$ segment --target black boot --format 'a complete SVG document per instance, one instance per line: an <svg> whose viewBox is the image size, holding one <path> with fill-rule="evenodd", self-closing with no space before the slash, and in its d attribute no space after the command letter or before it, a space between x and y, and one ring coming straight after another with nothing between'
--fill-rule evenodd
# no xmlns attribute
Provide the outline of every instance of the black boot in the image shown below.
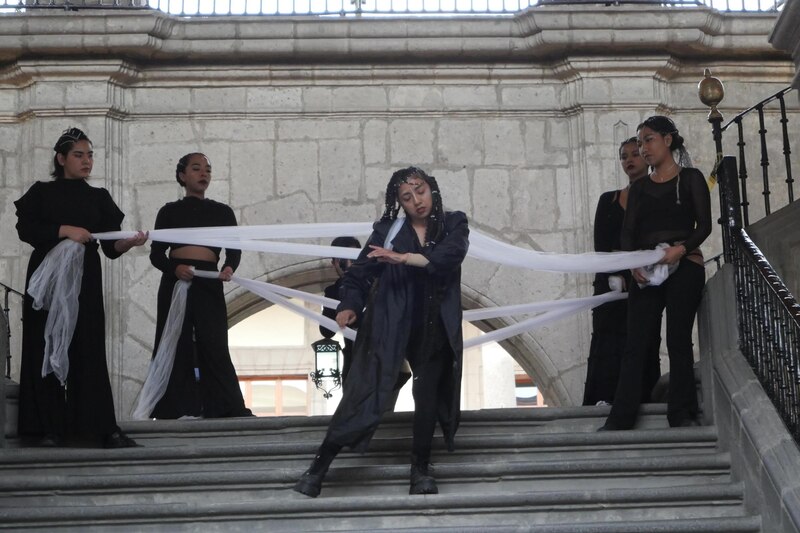
<svg viewBox="0 0 800 533"><path fill-rule="evenodd" d="M435 480L433 476L433 468L427 459L421 460L415 458L412 462L410 470L410 485L409 494L438 494L438 488Z"/></svg>
<svg viewBox="0 0 800 533"><path fill-rule="evenodd" d="M315 498L320 494L322 482L333 460L342 447L325 442L323 442L309 468L302 475L293 488L293 490L310 497Z"/></svg>

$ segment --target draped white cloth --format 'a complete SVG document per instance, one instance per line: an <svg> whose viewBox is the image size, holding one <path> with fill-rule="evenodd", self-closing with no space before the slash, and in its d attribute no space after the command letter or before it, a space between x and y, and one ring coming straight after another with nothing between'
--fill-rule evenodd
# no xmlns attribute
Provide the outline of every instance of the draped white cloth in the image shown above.
<svg viewBox="0 0 800 533"><path fill-rule="evenodd" d="M53 372L63 386L66 382L69 370L69 360L68 353L76 325L79 308L79 296L82 282L85 246L69 239L65 239L47 253L42 262L33 273L28 285L28 292L33 299L33 309L49 311L45 326L45 347L42 370L42 378Z"/></svg>
<svg viewBox="0 0 800 533"><path fill-rule="evenodd" d="M264 226L243 226L152 230L148 233L152 240L271 253L352 259L357 258L360 251L353 248L273 241L269 239L318 238L345 235L363 235L372 232L372 225L368 223L316 223L286 225L283 232L280 225ZM470 233L469 257L510 266L528 269L570 273L614 272L656 263L665 255L662 249L629 252L566 254L544 252L522 248L499 241L473 229ZM97 239L115 239L132 237L136 232L110 232L94 234Z"/></svg>
<svg viewBox="0 0 800 533"><path fill-rule="evenodd" d="M191 285L190 281L178 280L175 284L168 314L157 351L148 368L148 374L138 399L137 405L132 414L132 418L141 420L149 418L158 401L162 398L166 390L174 364L177 344L181 333L185 315L188 290Z"/></svg>
<svg viewBox="0 0 800 533"><path fill-rule="evenodd" d="M358 249L281 241L287 239L309 239L328 238L343 235L369 235L372 230L372 223L313 223L303 224L210 227L196 228L151 230L149 234L150 239L158 241L272 253L333 258L356 259L359 253ZM492 238L474 229L470 233L469 257L514 267L536 270L571 273L613 272L655 264L663 257L664 251L660 249L630 252L566 254L543 252L514 246ZM464 313L465 320L472 321L520 314L543 313L537 316L466 341L465 348L505 339L536 327L551 323L564 317L609 301L626 298L628 294L614 291L600 296L469 311ZM339 329L334 321L315 312L292 303L288 298L294 298L335 309L338 301L266 283L233 276L231 281L271 302L335 331ZM132 237L136 233L123 231L93 234L97 239L115 239ZM195 276L216 278L218 273L196 271ZM343 333L346 338L353 339L356 333L347 327ZM391 227L395 235L403 221L399 220ZM384 246L389 248L391 238L387 238Z"/></svg>

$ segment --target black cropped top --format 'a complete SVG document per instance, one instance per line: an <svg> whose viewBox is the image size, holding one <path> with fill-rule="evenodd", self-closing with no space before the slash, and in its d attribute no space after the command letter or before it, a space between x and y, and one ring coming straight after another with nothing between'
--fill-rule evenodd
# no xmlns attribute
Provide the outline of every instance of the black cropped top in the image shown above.
<svg viewBox="0 0 800 533"><path fill-rule="evenodd" d="M621 249L625 251L651 249L663 242L673 245L677 242L682 242L688 252L698 248L711 232L712 222L709 190L702 173L694 168L684 168L676 177L663 183L657 183L648 177L637 180L630 186L627 206L621 234Z"/></svg>
<svg viewBox="0 0 800 533"><path fill-rule="evenodd" d="M159 210L156 218L155 229L189 228L196 227L236 226L237 222L233 210L225 204L209 199L200 199L195 197L187 196L180 200L168 203ZM163 272L171 273L174 269L174 265L167 256L167 249L177 249L188 245L184 244L153 241L151 245L150 260L153 265ZM229 266L235 271L241 260L241 251L234 249L225 249L225 261L222 268ZM221 248L208 247L219 259Z"/></svg>

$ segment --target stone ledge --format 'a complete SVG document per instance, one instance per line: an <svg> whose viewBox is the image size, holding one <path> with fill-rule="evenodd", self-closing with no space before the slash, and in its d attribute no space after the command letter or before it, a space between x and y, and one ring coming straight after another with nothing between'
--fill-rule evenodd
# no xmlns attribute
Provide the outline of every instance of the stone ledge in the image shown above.
<svg viewBox="0 0 800 533"><path fill-rule="evenodd" d="M724 57L786 58L785 53L773 49L766 40L776 17L770 13L723 13L704 8L678 10L640 6L608 7L565 6L529 9L512 17L354 19L237 17L184 19L159 12L91 12L0 15L0 61L11 62L22 59L108 57L148 63L174 63L215 62L222 64L320 60L325 62L414 61L440 58L468 63L490 60L528 61L533 60L554 60L570 55L596 55L598 51L632 55L669 53L683 57L702 57L707 61Z"/></svg>

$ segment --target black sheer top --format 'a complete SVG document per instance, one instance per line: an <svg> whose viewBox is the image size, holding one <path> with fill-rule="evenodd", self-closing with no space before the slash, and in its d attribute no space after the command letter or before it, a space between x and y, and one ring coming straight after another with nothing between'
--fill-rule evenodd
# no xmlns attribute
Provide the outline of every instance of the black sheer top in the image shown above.
<svg viewBox="0 0 800 533"><path fill-rule="evenodd" d="M226 226L236 226L237 222L233 210L225 204L209 199L204 199L188 196L180 200L168 203L159 210L155 224L155 229L163 229ZM167 250L180 248L188 245L184 244L153 241L151 245L150 260L153 265L163 272L171 274L174 270L174 263L167 257ZM225 261L222 268L229 266L235 271L241 260L241 251L234 249L225 249ZM207 247L219 258L221 248Z"/></svg>
<svg viewBox="0 0 800 533"><path fill-rule="evenodd" d="M688 253L698 248L711 232L712 226L709 189L702 173L694 168L684 168L676 177L663 183L657 183L649 178L639 179L630 185L627 207L621 234L621 249L627 251L653 248L662 242L672 245L679 241L683 243Z"/></svg>

